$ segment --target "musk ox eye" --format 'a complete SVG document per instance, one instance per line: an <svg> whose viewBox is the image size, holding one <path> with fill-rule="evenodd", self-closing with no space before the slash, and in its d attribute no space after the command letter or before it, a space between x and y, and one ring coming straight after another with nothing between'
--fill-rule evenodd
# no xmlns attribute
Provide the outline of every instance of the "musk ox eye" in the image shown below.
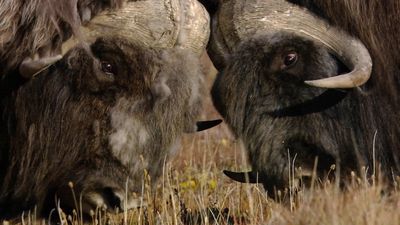
<svg viewBox="0 0 400 225"><path fill-rule="evenodd" d="M291 52L284 55L282 69L284 69L295 64L297 62L298 58L298 56L296 52Z"/></svg>
<svg viewBox="0 0 400 225"><path fill-rule="evenodd" d="M102 61L101 64L101 68L103 72L111 74L115 74L115 69L113 65L109 62L105 61Z"/></svg>

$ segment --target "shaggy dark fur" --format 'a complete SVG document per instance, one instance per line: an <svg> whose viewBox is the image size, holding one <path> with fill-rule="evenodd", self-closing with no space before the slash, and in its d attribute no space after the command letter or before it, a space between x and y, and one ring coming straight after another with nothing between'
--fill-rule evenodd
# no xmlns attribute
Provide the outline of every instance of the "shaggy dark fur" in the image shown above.
<svg viewBox="0 0 400 225"><path fill-rule="evenodd" d="M9 1L0 1L0 78L11 71L15 70L25 57L29 57L36 53L40 53L49 49L52 51L58 51L62 41L70 37L73 32L79 38L79 33L78 28L81 24L81 17L85 8L90 9L92 16L108 8L116 8L122 5L123 0L27 0L13 0Z"/></svg>
<svg viewBox="0 0 400 225"><path fill-rule="evenodd" d="M192 131L196 128L195 119L200 110L200 95L204 93L203 76L200 71L198 59L190 53L179 49L160 50L144 48L120 39L111 38L98 40L89 47L84 45L76 47L67 53L62 60L32 79L3 99L4 109L1 122L8 132L0 135L1 142L0 211L2 217L8 217L37 206L43 216L54 206L56 197L60 199L62 208L74 208L74 202L67 182L72 181L76 195L82 194L85 214L102 202L109 208L122 207L126 182L129 177L128 193L141 191L145 169L155 183L159 176L164 162L177 148L179 138L184 131Z"/></svg>
<svg viewBox="0 0 400 225"><path fill-rule="evenodd" d="M397 35L400 31L400 17L397 15L400 10L400 2L396 0L387 0L384 4L380 1L376 0L371 0L367 1L361 0L328 0L324 1L314 0L288 0L290 2L306 7L333 25L342 29L357 37L366 45L372 56L374 65L374 70L372 78L368 85L379 94L392 99L393 103L398 107L400 103L399 89L400 85L399 67L400 63L400 40Z"/></svg>
<svg viewBox="0 0 400 225"><path fill-rule="evenodd" d="M289 112L293 105L303 101L307 102L310 97L319 95L323 90L305 86L300 82L295 85L287 85L299 79L307 80L311 74L321 79L326 74L302 73L307 70L331 71L331 75L337 73L331 70L332 59L324 57L317 59L302 60L304 68L286 80L275 80L276 71L269 69L269 62L279 56L273 49L280 48L281 42L271 42L271 36L253 38L247 42L242 44L230 59L229 64L218 76L213 89L214 103L238 137L242 138L248 150L254 172L259 172L265 186L270 191L274 186L282 187L287 185L288 167L288 149L292 158L297 154L295 165L310 169L314 163L316 154L321 165L321 157L325 158L324 168L333 162L337 165L336 170L341 169L340 176L348 176L351 169L361 174L366 168L368 176L380 170L390 184L400 172L400 94L400 40L397 36L400 32L399 1L391 0L385 2L356 0L287 0L307 8L323 19L357 37L367 46L373 61L373 70L371 79L363 87L350 90L346 98L334 107L310 114L295 116L277 116L276 112ZM219 1L202 0L210 13L215 12ZM300 39L294 40L283 35L280 40L290 45L301 43ZM326 50L310 48L307 53L315 56ZM261 82L266 73L269 77L268 82ZM251 173L251 178L258 178L256 173ZM320 166L319 172L326 170ZM232 176L239 175L227 172ZM244 177L237 176L239 181ZM280 75L284 71L278 71ZM305 108L305 112L311 111Z"/></svg>
<svg viewBox="0 0 400 225"><path fill-rule="evenodd" d="M287 187L289 178L289 154L292 161L295 157L295 167L301 167L302 171L296 172L300 178L310 177L317 156L318 164L317 171L320 177L324 177L330 169L332 164L336 164L336 170L341 169L340 175L349 175L351 170L361 171L363 166L369 167L368 172L372 173L373 148L375 147L377 161L382 164L382 169L388 176L393 172L397 174L399 166L397 162L399 156L398 151L399 146L397 137L400 119L398 113L394 113L392 99L383 98L383 95L365 93L359 90L351 90L344 99L335 105L320 111L295 115L276 115L276 113L316 98L326 90L305 85L302 81L331 76L344 72L341 63L331 56L323 46L318 45L311 41L283 32L270 35L259 35L241 43L228 62L227 66L217 77L212 90L213 100L216 107L237 136L242 139L247 150L253 170L259 174L259 181L263 183L266 189L271 193L275 187L280 188ZM284 66L285 57L291 52L296 52L299 56L297 62L288 68ZM377 132L375 146L373 144L375 131Z"/></svg>
<svg viewBox="0 0 400 225"><path fill-rule="evenodd" d="M353 112L353 116L358 118L364 122L354 129L360 130L363 135L355 137L360 141L368 143L365 147L359 146L360 155L368 155L369 166L371 166L371 152L372 145L371 140L374 132L377 132L377 142L375 146L378 155L386 155L386 160L377 160L381 164L389 177L399 175L400 163L400 113L400 66L400 39L397 37L400 32L400 18L398 14L400 10L400 2L396 0L390 0L383 2L376 0L365 1L363 0L331 0L320 1L312 0L289 0L292 2L306 7L324 19L328 20L332 25L339 27L359 38L367 47L373 59L373 70L372 77L365 87L366 94L357 97L358 101L363 102L360 106L363 110Z"/></svg>

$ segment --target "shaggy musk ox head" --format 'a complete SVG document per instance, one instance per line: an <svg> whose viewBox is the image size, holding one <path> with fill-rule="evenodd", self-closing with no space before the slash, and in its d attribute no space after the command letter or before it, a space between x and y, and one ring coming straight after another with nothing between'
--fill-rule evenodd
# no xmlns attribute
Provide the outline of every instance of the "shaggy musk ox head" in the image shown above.
<svg viewBox="0 0 400 225"><path fill-rule="evenodd" d="M130 206L132 198L125 199L124 195L126 184L129 192L141 192L144 170L148 172L154 184L167 157L177 149L179 137L185 132L195 131L196 126L195 121L201 106L200 96L204 93L203 79L197 58L188 51L176 48L163 50L147 48L116 38L101 38L89 46L83 44L70 50L59 62L29 81L5 99L7 103L3 113L9 134L9 148L2 146L2 163L0 197L0 207L4 217L32 208L37 205L39 212L46 212L54 207L56 199L60 199L61 208L74 208L71 187L67 185L71 181L76 195L82 194L83 209L85 213L100 206L124 208L125 202Z"/></svg>
<svg viewBox="0 0 400 225"><path fill-rule="evenodd" d="M317 172L322 176L327 174L331 166L339 160L337 149L338 141L335 137L340 135L337 131L343 128L342 124L336 120L340 115L337 104L345 97L346 91L332 90L327 91L304 84L304 80L334 76L342 72L346 69L327 49L311 40L285 32L280 32L273 34L263 34L252 37L240 44L230 58L226 67L219 73L212 89L214 105L222 115L236 136L241 138L248 153L253 172L246 174L235 173L226 171L227 175L236 180L263 183L266 189L273 194L274 188L288 187L291 160L295 160L296 167L301 167L302 171L297 171L296 178L306 179L311 177L316 157L318 158Z"/></svg>
<svg viewBox="0 0 400 225"><path fill-rule="evenodd" d="M306 181L313 176L315 171L318 178L332 177L343 178L350 175L350 171L365 172L364 167L374 168L369 170L370 174L375 173L377 167L372 163L375 159L385 165L385 172L389 172L393 167L395 158L390 150L386 150L392 138L386 135L391 132L381 129L380 139L375 139L375 129L386 127L378 123L375 103L379 103L380 112L391 108L376 93L370 94L359 88L369 80L372 70L372 61L370 52L361 40L339 28L332 26L309 11L286 1L276 0L263 1L259 0L233 1L218 1L218 9L213 16L208 53L220 72L212 90L214 104L238 138L242 140L247 151L253 172L237 172L225 171L226 175L238 181L263 183L269 194L274 194L274 189L288 187L289 182Z"/></svg>

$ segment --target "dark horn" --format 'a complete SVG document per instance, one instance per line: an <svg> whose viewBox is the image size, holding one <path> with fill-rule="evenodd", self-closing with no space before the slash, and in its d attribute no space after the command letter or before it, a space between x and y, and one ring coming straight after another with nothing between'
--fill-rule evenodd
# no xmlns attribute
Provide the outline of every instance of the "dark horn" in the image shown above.
<svg viewBox="0 0 400 225"><path fill-rule="evenodd" d="M218 125L223 121L220 119L216 119L218 120L202 121L198 121L196 124L197 129L196 130L197 132L209 129Z"/></svg>
<svg viewBox="0 0 400 225"><path fill-rule="evenodd" d="M260 183L264 182L260 178L258 173L253 171L245 172L234 172L226 170L224 170L223 173L231 179L242 183Z"/></svg>

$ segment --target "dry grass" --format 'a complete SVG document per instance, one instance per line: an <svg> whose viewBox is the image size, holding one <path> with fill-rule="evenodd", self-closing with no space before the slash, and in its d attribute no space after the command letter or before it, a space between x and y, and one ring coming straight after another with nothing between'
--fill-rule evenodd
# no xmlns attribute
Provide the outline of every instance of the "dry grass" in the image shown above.
<svg viewBox="0 0 400 225"><path fill-rule="evenodd" d="M248 169L244 154L239 143L232 138L226 126L222 125L214 129L184 137L182 148L173 160L167 164L156 190L152 191L148 186L144 187L143 194L145 206L115 215L99 211L91 223L96 224L220 224L262 224L285 225L300 224L309 225L316 224L337 225L341 224L362 225L382 224L389 225L400 225L400 194L396 189L388 192L380 182L369 184L361 179L354 178L353 183L345 190L339 190L335 184L326 183L317 185L311 190L300 190L296 196L283 193L278 201L274 201L268 198L260 185L234 183L222 174L222 169ZM219 117L213 108L211 101L207 97L203 119L213 119ZM34 216L26 215L11 223L34 224L42 224L44 221L37 221ZM73 224L82 224L80 216L73 216L60 215L64 221ZM209 87L213 78L210 74Z"/></svg>

